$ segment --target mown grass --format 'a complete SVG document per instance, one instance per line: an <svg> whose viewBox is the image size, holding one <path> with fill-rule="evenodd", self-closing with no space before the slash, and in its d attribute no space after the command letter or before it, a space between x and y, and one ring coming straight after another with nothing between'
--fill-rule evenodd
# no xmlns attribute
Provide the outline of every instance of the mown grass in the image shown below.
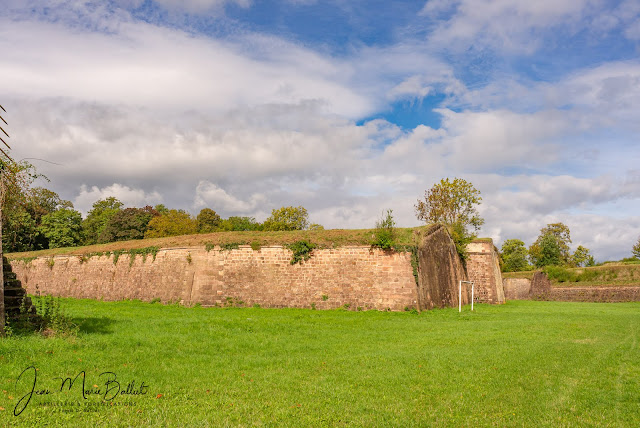
<svg viewBox="0 0 640 428"><path fill-rule="evenodd" d="M410 313L327 311L246 308L214 309L167 306L130 301L116 302L64 299L63 303L81 329L76 338L13 337L0 342L0 426L476 426L640 426L640 303L610 304L514 301L501 306L477 305L475 313L455 309L435 310L416 315ZM61 382L55 377L71 377L86 370L88 385L104 386L99 373L113 371L123 388L131 381L148 385L147 395L115 397L113 406L94 407L102 399L96 394L83 401L77 383L70 392L36 397L19 417L12 414L17 401L29 387L25 381L16 386L16 377L31 364L38 369L38 387L54 389ZM59 407L50 404L65 400L72 404Z"/></svg>

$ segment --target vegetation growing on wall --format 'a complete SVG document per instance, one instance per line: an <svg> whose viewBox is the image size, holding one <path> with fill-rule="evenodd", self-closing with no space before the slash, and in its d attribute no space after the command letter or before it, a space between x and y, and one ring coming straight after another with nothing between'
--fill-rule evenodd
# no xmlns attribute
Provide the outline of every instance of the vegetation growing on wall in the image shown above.
<svg viewBox="0 0 640 428"><path fill-rule="evenodd" d="M292 258L290 262L292 265L300 262L308 260L311 256L313 249L317 248L317 245L304 240L302 240L286 246L293 252Z"/></svg>
<svg viewBox="0 0 640 428"><path fill-rule="evenodd" d="M377 221L374 234L375 237L371 245L386 251L392 250L396 243L395 222L392 215L393 210L389 209L382 215L381 219Z"/></svg>

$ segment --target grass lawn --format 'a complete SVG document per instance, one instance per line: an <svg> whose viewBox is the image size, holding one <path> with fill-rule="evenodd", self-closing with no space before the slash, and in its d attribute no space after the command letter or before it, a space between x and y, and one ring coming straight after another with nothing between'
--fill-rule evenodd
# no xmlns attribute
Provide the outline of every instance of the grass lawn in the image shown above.
<svg viewBox="0 0 640 428"><path fill-rule="evenodd" d="M501 306L477 305L476 312L457 313L457 308L416 313L330 311L245 308L188 308L130 301L115 302L63 299L63 305L81 329L76 338L47 338L35 335L0 340L0 426L434 426L640 426L640 303L611 304L513 301ZM34 395L20 416L13 415L17 402L33 388L33 370L28 369L16 386L16 378L30 365L38 369L36 391L49 389L50 394ZM72 377L85 370L88 398L83 400L81 378L67 392L60 392L61 378ZM116 393L114 375L123 392L139 392L143 382L145 395L120 394L109 400Z"/></svg>

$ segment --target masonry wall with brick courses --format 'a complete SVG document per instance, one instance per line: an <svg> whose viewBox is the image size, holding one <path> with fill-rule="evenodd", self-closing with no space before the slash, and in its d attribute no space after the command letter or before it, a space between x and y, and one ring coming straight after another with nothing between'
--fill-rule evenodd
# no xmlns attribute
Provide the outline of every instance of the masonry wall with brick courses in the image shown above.
<svg viewBox="0 0 640 428"><path fill-rule="evenodd" d="M466 262L467 266L467 272L469 281L474 281L474 298L475 302L484 303L501 304L505 302L505 295L497 251L492 241L474 241L467 245L468 258Z"/></svg>
<svg viewBox="0 0 640 428"><path fill-rule="evenodd" d="M640 302L640 287L624 286L612 286L610 287L570 287L554 288L545 296L545 300L583 302Z"/></svg>
<svg viewBox="0 0 640 428"><path fill-rule="evenodd" d="M504 278L503 283L504 292L505 296L505 300L527 300L530 298L531 280L526 278Z"/></svg>
<svg viewBox="0 0 640 428"><path fill-rule="evenodd" d="M334 249L315 250L311 258L299 264L291 265L292 251L279 246L264 247L256 251L245 245L238 249L221 251L216 249L207 252L204 247L162 249L154 261L150 254L145 260L139 255L131 262L128 255L121 255L114 265L113 256L95 256L83 261L79 256L60 256L35 259L30 262L12 261L13 270L29 293L53 294L58 296L110 300L137 299L148 301L158 298L165 302L179 302L186 305L201 304L205 306L234 304L251 305L258 304L263 307L309 307L313 304L319 309L335 308L348 304L353 309L403 310L417 306L417 287L413 274L410 252L388 253L368 247L345 247Z"/></svg>
<svg viewBox="0 0 640 428"><path fill-rule="evenodd" d="M640 287L636 286L620 286L566 287L553 287L545 281L546 275L541 273L537 285L532 284L532 280L525 278L504 278L504 285L505 295L507 300L536 300L559 301L586 302L635 302L640 301Z"/></svg>

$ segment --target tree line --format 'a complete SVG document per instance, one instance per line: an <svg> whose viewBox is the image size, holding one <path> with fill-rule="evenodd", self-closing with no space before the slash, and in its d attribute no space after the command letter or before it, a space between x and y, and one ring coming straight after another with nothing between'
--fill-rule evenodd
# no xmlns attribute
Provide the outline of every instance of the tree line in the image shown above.
<svg viewBox="0 0 640 428"><path fill-rule="evenodd" d="M303 206L296 207L290 206L272 210L271 216L262 223L257 222L254 217L232 216L224 219L211 208L203 208L196 217L186 211L179 209L170 209L161 204L155 206L135 207L125 207L121 201L114 197L108 197L95 202L85 218L76 210L70 201L61 199L57 193L42 187L27 187L13 190L5 199L5 205L2 213L3 225L2 245L6 252L17 252L95 244L138 239L204 233L232 231L278 231L312 229L319 229L323 226L309 223L307 210Z"/></svg>

